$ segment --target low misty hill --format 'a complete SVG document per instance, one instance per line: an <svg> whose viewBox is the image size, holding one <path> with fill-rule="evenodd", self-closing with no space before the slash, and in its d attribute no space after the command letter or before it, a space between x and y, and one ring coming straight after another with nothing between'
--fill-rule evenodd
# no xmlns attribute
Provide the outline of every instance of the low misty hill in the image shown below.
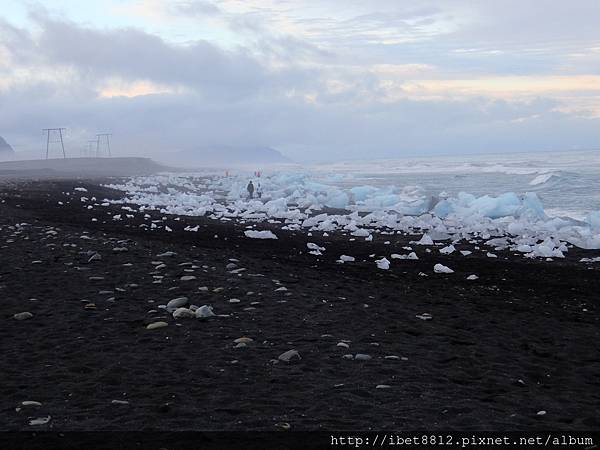
<svg viewBox="0 0 600 450"><path fill-rule="evenodd" d="M175 154L176 162L180 164L182 163L191 164L202 166L212 166L258 164L272 164L289 163L292 161L283 155L278 151L274 149L266 147L238 147L221 146L215 147L182 151Z"/></svg>
<svg viewBox="0 0 600 450"><path fill-rule="evenodd" d="M168 170L171 168L159 164L149 158L129 157L116 157L112 158L80 158L27 160L0 162L0 179L45 179L68 178L95 178L149 175Z"/></svg>
<svg viewBox="0 0 600 450"><path fill-rule="evenodd" d="M14 151L13 149L6 141L1 135L0 138L0 154L4 156L9 155L14 155Z"/></svg>

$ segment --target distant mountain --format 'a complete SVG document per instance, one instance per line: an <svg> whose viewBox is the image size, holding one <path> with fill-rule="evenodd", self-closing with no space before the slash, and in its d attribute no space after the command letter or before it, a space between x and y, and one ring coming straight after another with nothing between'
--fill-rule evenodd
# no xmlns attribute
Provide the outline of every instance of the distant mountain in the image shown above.
<svg viewBox="0 0 600 450"><path fill-rule="evenodd" d="M0 138L0 154L14 154L14 150L13 149L5 140L1 135Z"/></svg>
<svg viewBox="0 0 600 450"><path fill-rule="evenodd" d="M204 165L226 165L249 164L265 164L288 163L292 161L276 150L268 147L240 147L220 146L207 148L183 151L176 154L177 161L193 164Z"/></svg>

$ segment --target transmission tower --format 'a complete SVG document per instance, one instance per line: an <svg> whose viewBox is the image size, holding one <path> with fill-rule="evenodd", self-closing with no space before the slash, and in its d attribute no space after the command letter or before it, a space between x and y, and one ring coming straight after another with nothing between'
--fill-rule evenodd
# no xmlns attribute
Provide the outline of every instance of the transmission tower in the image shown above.
<svg viewBox="0 0 600 450"><path fill-rule="evenodd" d="M50 158L49 157L49 151L50 143L58 143L60 142L64 159L66 159L66 155L64 146L63 137L62 131L67 129L65 128L48 128L41 130L46 133L46 159ZM51 135L55 137L51 141Z"/></svg>
<svg viewBox="0 0 600 450"><path fill-rule="evenodd" d="M101 133L96 135L96 157L100 157L101 150L105 150L109 157L111 157L110 141L109 137L113 134L109 133Z"/></svg>

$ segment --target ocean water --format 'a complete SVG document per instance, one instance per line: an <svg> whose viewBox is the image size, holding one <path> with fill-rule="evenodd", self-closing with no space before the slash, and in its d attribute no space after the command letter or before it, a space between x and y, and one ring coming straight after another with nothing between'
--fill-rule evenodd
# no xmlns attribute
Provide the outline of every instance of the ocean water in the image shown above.
<svg viewBox="0 0 600 450"><path fill-rule="evenodd" d="M439 157L431 157L370 161L352 161L310 167L316 178L344 188L361 185L370 185L375 187L392 186L419 186L428 195L436 196L443 192L453 196L462 191L476 195L499 195L506 192L525 193L534 191L541 200L548 216L567 216L582 220L588 212L600 210L600 151L570 151L565 152Z"/></svg>

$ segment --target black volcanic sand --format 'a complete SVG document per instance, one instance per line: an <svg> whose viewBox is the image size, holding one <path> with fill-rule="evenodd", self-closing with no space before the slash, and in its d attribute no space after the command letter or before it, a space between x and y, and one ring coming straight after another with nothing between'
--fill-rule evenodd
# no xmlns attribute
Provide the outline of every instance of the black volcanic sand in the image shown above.
<svg viewBox="0 0 600 450"><path fill-rule="evenodd" d="M144 213L130 213L115 205L90 209L79 197L120 198L120 192L100 187L96 182L48 181L5 184L0 191L0 355L0 423L3 430L278 430L348 429L503 430L596 430L600 428L600 343L599 320L600 264L583 264L579 258L598 256L599 252L571 249L564 260L532 261L501 251L496 259L486 257L487 248L461 244L456 248L474 250L471 256L445 255L414 245L419 261L392 260L390 271L377 270L373 257L408 252L400 248L421 235L375 235L373 242L348 242L348 236L285 232L275 224L258 224L259 229L271 228L280 237L278 241L249 239L243 235L245 224L187 217L165 216L172 232L140 230ZM175 320L157 306L179 296L188 296L192 305L213 305L215 313L229 317ZM292 363L277 362L277 356L295 348L303 359ZM327 249L321 258L307 253L306 242L315 242ZM456 270L454 274L433 274L433 264L440 262ZM245 335L255 341L245 348L234 348L234 340ZM344 360L347 353L372 355L369 361ZM166 328L147 330L145 325L158 320L169 322ZM52 416L46 425L29 425L29 418ZM355 256L358 262L342 264L334 262L342 254ZM34 315L30 320L16 321L13 314L27 310ZM88 263L88 251L99 251L103 259ZM42 407L17 407L26 400L42 402ZM200 232L183 232L184 226L200 224ZM434 317L428 322L415 315L426 312ZM231 257L242 272L232 275ZM167 266L157 271L151 262L161 261ZM180 281L183 275L196 275L195 281ZM75 186L85 186L90 192L73 192ZM123 221L112 221L113 214L123 214ZM114 247L127 247L127 252L113 252ZM472 273L479 275L476 281L465 280ZM156 256L165 252L176 252L174 256ZM153 220L164 215L151 211ZM348 349L336 345L348 340ZM382 383L390 389L375 389Z"/></svg>

